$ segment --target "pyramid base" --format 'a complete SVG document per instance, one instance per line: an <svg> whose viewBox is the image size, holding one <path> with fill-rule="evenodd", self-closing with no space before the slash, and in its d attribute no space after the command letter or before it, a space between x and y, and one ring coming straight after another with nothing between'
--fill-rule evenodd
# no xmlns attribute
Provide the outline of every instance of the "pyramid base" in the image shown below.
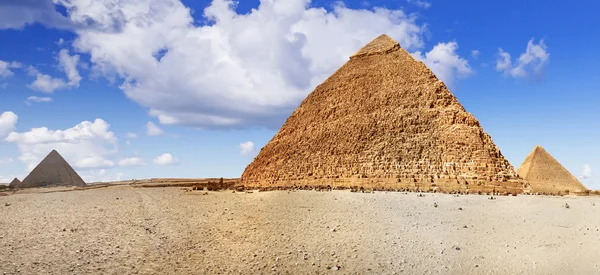
<svg viewBox="0 0 600 275"><path fill-rule="evenodd" d="M326 178L324 179L310 179L281 181L243 182L242 185L247 189L274 190L305 189L341 190L345 189L358 190L391 191L419 191L428 192L451 193L492 194L520 194L527 193L520 181L490 182L485 182L467 183L463 180L440 180L432 182L430 181L400 181L396 179L384 178Z"/></svg>

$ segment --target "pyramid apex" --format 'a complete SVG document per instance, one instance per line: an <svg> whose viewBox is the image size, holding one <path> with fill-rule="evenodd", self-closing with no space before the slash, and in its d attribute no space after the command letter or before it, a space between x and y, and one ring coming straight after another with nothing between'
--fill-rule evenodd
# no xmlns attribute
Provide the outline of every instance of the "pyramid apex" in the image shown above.
<svg viewBox="0 0 600 275"><path fill-rule="evenodd" d="M386 34L382 34L367 44L355 53L350 57L351 59L359 57L374 55L379 54L385 54L400 49L399 43L387 35Z"/></svg>

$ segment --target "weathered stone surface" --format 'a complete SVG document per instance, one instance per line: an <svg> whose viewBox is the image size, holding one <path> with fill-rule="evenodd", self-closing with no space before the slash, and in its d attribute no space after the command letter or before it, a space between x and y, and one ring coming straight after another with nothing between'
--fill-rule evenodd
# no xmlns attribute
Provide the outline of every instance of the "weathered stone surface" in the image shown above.
<svg viewBox="0 0 600 275"><path fill-rule="evenodd" d="M12 187L16 187L21 184L21 182L18 178L14 178L13 181L10 182L9 186Z"/></svg>
<svg viewBox="0 0 600 275"><path fill-rule="evenodd" d="M527 183L531 185L531 192L548 194L583 193L589 191L580 181L567 170L553 157L543 148L538 145L530 153L516 171Z"/></svg>
<svg viewBox="0 0 600 275"><path fill-rule="evenodd" d="M42 160L22 182L18 187L21 188L55 186L86 186L85 182L56 150L54 150Z"/></svg>
<svg viewBox="0 0 600 275"><path fill-rule="evenodd" d="M523 182L475 118L467 112L441 81L421 62L417 61L396 42L387 36L382 35L357 52L352 58L312 92L291 115L278 132L244 171L240 182L248 186L319 186L346 187L359 186L378 189L401 188L428 190L472 190L522 192Z"/></svg>

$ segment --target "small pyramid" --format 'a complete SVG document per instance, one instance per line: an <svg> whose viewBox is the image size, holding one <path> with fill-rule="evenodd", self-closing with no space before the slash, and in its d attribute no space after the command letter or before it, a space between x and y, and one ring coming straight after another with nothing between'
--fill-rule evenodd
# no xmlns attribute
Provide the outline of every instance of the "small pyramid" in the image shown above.
<svg viewBox="0 0 600 275"><path fill-rule="evenodd" d="M423 63L416 60L395 41L387 35L381 35L356 52L347 62L314 90L289 117L278 132L247 167L241 176L241 183L247 186L274 187L357 187L387 189L454 190L523 192L523 182L476 119L462 107L456 98L436 76Z"/></svg>
<svg viewBox="0 0 600 275"><path fill-rule="evenodd" d="M10 183L9 186L12 187L18 187L21 183L21 182L18 178L14 178Z"/></svg>
<svg viewBox="0 0 600 275"><path fill-rule="evenodd" d="M56 150L51 151L32 171L22 182L19 186L21 188L37 187L56 186L84 186L86 185L84 181Z"/></svg>
<svg viewBox="0 0 600 275"><path fill-rule="evenodd" d="M581 193L589 190L574 176L567 170L553 157L543 148L537 145L525 159L516 171L525 181L531 185L531 191L535 193L541 193L558 194L559 192L564 193Z"/></svg>

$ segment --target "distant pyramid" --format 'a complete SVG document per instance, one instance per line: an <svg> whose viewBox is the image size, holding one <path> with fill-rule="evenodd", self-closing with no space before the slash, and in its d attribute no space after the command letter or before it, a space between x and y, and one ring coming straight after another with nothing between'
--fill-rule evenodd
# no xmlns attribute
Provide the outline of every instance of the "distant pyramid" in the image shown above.
<svg viewBox="0 0 600 275"><path fill-rule="evenodd" d="M351 56L350 60L313 91L290 116L278 132L247 167L241 177L242 184L249 186L282 187L326 186L339 187L392 188L454 190L522 192L523 182L475 118L468 113L448 89L423 63L416 60L395 41L386 35L381 35Z"/></svg>
<svg viewBox="0 0 600 275"><path fill-rule="evenodd" d="M18 178L14 178L10 183L9 186L12 187L18 187L21 183L21 182Z"/></svg>
<svg viewBox="0 0 600 275"><path fill-rule="evenodd" d="M543 148L537 145L525 159L518 169L517 172L525 181L531 185L531 192L536 193L545 193L556 194L559 192L566 193L567 190L574 193L579 193L589 191L586 187Z"/></svg>
<svg viewBox="0 0 600 275"><path fill-rule="evenodd" d="M19 186L20 188L54 186L84 186L86 185L84 181L56 150L53 150L49 155L44 158L22 182Z"/></svg>

